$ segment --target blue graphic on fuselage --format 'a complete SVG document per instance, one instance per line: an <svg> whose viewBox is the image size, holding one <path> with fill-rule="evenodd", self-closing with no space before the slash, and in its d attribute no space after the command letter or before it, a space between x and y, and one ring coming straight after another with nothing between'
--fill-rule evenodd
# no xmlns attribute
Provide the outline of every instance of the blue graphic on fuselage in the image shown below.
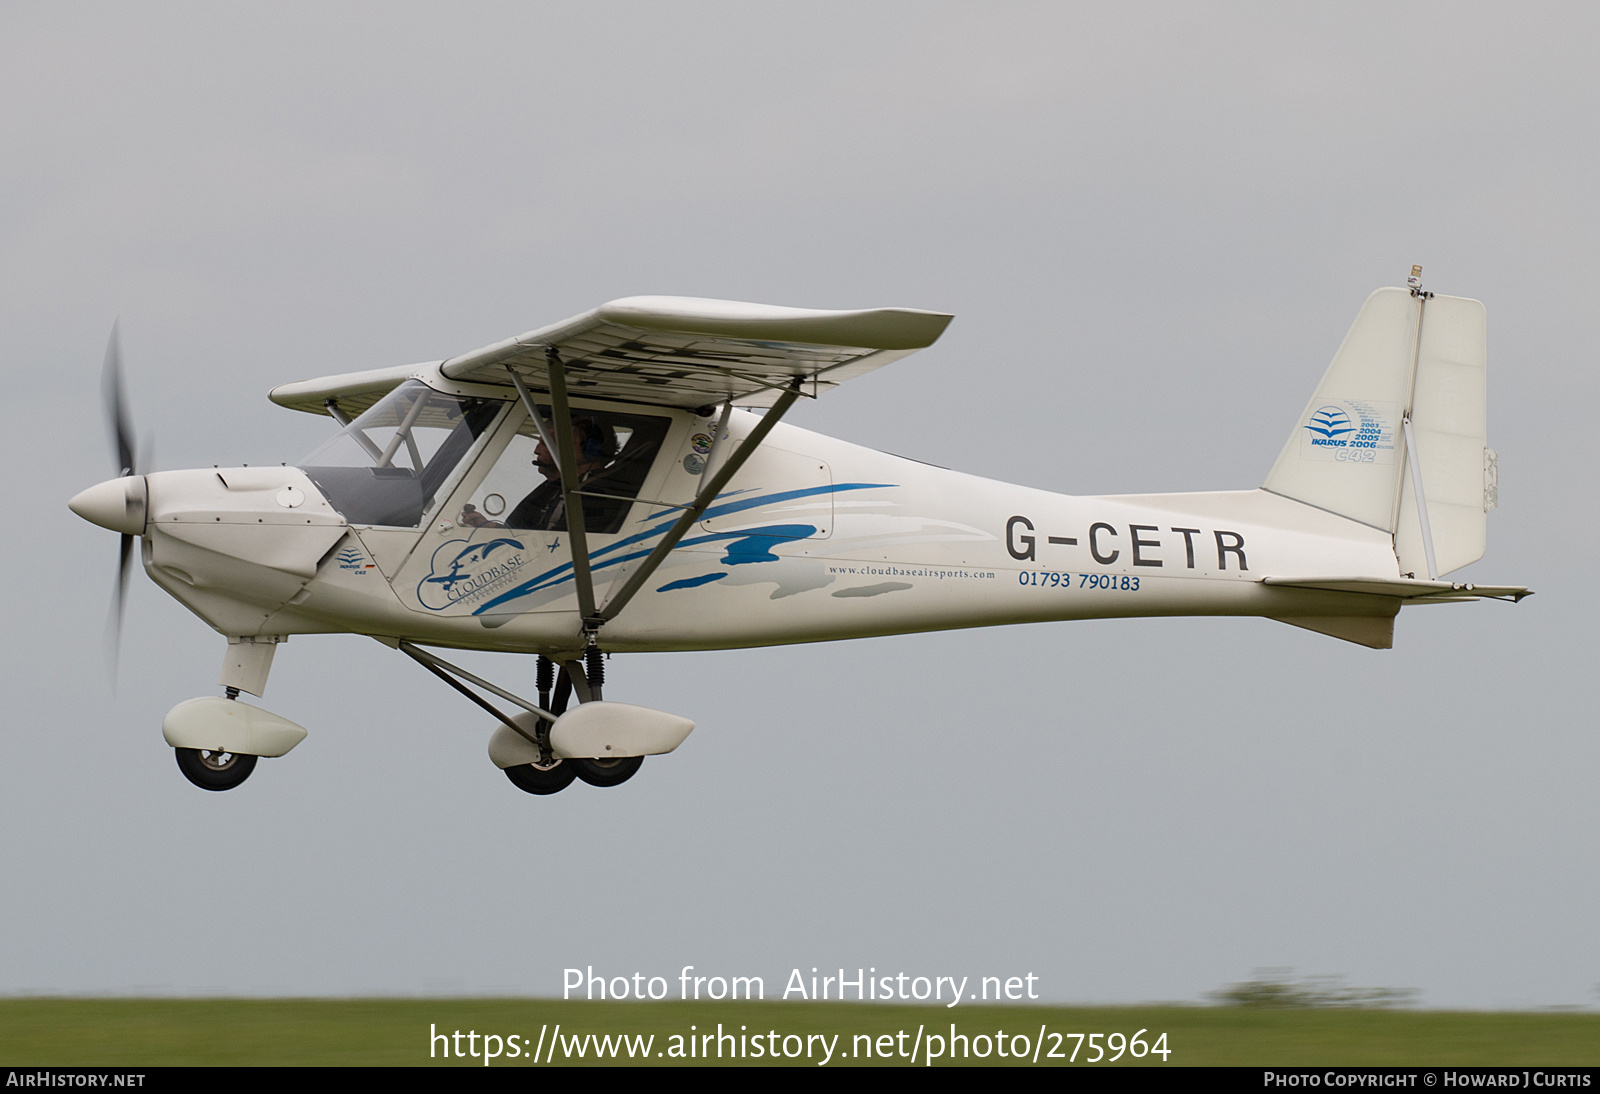
<svg viewBox="0 0 1600 1094"><path fill-rule="evenodd" d="M817 532L816 525L796 525L766 526L723 535L738 536L728 543L724 556L720 561L723 566L730 567L743 564L771 562L779 561L779 556L771 550L777 541L787 542L807 538ZM727 576L726 572L713 572L701 576L671 581L657 588L657 592L699 587Z"/></svg>
<svg viewBox="0 0 1600 1094"><path fill-rule="evenodd" d="M789 541L806 538L818 531L814 525L776 525L744 530L737 534L741 537L729 543L722 561L723 565L730 566L779 560L778 556L771 551L774 541Z"/></svg>
<svg viewBox="0 0 1600 1094"><path fill-rule="evenodd" d="M889 488L897 484L873 483L846 483L746 497L709 506L700 519L706 521L766 505L826 494L866 489ZM590 568L592 572L644 557L650 553L650 548L628 550L666 533L679 518L671 516L642 531L590 554ZM713 533L681 540L673 550L727 540L748 540L754 537L765 538L769 547L774 539L792 540L813 534L815 527L802 525L773 525L771 529L753 528L733 532ZM479 615L525 596L572 580L570 561L539 574L479 606L472 614ZM778 557L753 545L743 551L745 562L768 561ZM731 565L734 552L732 544L723 564ZM808 529L803 535L792 534L795 528ZM759 552L770 557L757 558Z"/></svg>
<svg viewBox="0 0 1600 1094"><path fill-rule="evenodd" d="M659 587L656 591L661 592L698 587L728 577L725 572L715 572L696 577L683 579L670 582Z"/></svg>

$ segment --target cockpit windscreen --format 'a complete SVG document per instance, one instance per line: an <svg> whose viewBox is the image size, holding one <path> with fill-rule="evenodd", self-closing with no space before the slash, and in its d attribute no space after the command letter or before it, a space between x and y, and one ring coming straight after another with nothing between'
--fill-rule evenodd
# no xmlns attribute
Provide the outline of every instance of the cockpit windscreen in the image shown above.
<svg viewBox="0 0 1600 1094"><path fill-rule="evenodd" d="M402 384L297 464L338 511L354 524L417 527L438 489L506 403L499 400L460 397L435 391L413 379Z"/></svg>

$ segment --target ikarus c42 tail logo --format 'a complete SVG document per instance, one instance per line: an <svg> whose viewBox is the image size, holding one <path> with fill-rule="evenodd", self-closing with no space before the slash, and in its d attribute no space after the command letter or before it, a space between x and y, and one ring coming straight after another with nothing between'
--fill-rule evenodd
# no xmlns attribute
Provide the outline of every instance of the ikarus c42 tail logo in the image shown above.
<svg viewBox="0 0 1600 1094"><path fill-rule="evenodd" d="M1342 408L1335 406L1325 406L1313 412L1311 419L1305 428L1322 438L1321 443L1326 444L1333 442L1344 443L1342 437L1356 430L1351 418Z"/></svg>
<svg viewBox="0 0 1600 1094"><path fill-rule="evenodd" d="M1360 400L1341 400L1314 406L1303 423L1301 458L1313 460L1348 463L1392 463L1398 417L1394 403Z"/></svg>

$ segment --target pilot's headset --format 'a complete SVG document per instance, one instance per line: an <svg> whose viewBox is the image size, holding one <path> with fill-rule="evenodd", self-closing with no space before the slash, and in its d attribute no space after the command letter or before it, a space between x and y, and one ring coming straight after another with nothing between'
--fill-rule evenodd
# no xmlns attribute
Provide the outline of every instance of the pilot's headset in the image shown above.
<svg viewBox="0 0 1600 1094"><path fill-rule="evenodd" d="M582 440L578 447L581 458L586 461L609 460L617 454L618 441L614 427L590 417L583 416L572 419L574 429L582 434Z"/></svg>

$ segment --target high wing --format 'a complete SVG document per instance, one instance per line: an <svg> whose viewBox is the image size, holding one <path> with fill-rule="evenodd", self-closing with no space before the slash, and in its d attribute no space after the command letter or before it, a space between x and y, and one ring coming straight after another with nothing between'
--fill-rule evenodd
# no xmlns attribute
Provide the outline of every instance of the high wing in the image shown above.
<svg viewBox="0 0 1600 1094"><path fill-rule="evenodd" d="M513 368L532 389L548 387L547 356L552 349L566 367L571 393L690 409L731 400L746 406L770 406L798 378L809 396L931 345L942 333L952 316L910 309L826 311L683 297L633 297L612 301L581 315L445 361L440 371L449 379L504 384Z"/></svg>
<svg viewBox="0 0 1600 1094"><path fill-rule="evenodd" d="M512 383L512 371L529 389L548 390L550 353L560 359L571 394L692 409L731 400L743 406L770 407L799 379L801 394L811 396L933 344L953 318L947 314L900 308L830 311L695 298L654 296L621 298L574 317L432 365L408 366L328 377L274 388L268 397L280 405L321 414L330 398L348 415L357 414L408 377L435 366L449 380L498 384Z"/></svg>
<svg viewBox="0 0 1600 1094"><path fill-rule="evenodd" d="M316 414L329 415L331 406L335 406L346 421L357 417L406 380L419 376L438 366L439 361L327 376L278 386L269 391L268 396L273 403L288 408Z"/></svg>
<svg viewBox="0 0 1600 1094"><path fill-rule="evenodd" d="M794 403L932 344L948 325L951 315L907 309L824 311L681 297L635 297L616 300L575 317L430 366L412 366L331 377L278 387L268 394L277 404L349 420L409 377L429 372L450 381L514 386L561 471L574 581L584 638L593 646L600 629L620 612ZM770 409L724 460L714 446L695 498L603 605L596 601L577 475L568 394L704 411L722 403L722 413L712 436L722 437L733 403ZM549 393L551 437L532 391Z"/></svg>

